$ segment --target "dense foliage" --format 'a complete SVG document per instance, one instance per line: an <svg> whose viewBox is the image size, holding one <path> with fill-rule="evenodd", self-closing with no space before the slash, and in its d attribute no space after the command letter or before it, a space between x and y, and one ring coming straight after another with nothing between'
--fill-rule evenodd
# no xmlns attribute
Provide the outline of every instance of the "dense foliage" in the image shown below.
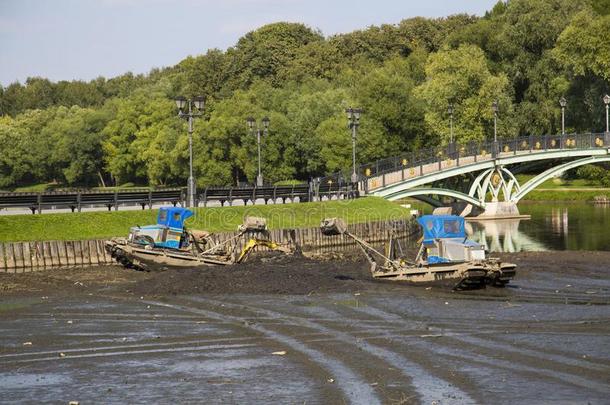
<svg viewBox="0 0 610 405"><path fill-rule="evenodd" d="M505 138L525 134L556 133L560 124L558 99L564 95L568 101L566 125L568 131L603 131L605 123L602 96L610 91L610 18L608 1L574 0L511 0L499 3L483 17L457 15L438 19L414 18L327 38L299 23L278 23L267 25L245 35L227 51L213 49L196 57L189 56L175 66L140 75L127 74L115 78L54 83L42 78L29 78L24 84L14 83L0 90L0 190L20 185L52 182L70 186L118 185L128 183L159 185L184 184L188 169L188 142L185 122L177 117L172 97L204 95L207 102L203 118L195 121L194 164L198 186L252 182L256 175L256 139L247 129L245 117L271 118L270 132L263 140L263 170L267 181L307 179L351 166L351 141L343 111L348 105L365 108L359 131L358 160L364 162L449 141L448 103L454 104L454 127L457 141L477 141L491 136L493 125L492 100L499 100L499 134Z"/></svg>

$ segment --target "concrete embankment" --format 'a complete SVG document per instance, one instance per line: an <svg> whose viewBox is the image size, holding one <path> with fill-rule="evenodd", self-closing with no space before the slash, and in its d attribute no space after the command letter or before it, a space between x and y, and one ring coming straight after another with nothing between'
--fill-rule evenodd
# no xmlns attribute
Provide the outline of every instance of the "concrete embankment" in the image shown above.
<svg viewBox="0 0 610 405"><path fill-rule="evenodd" d="M0 244L0 272L9 272L14 273L35 271L44 269L107 265L114 263L113 258L104 250L104 240L77 240L73 241L43 241L4 243ZM283 229L270 230L270 239L281 243L293 241L305 252L312 253L324 253L354 249L355 245L352 239L342 235L332 236L323 236L317 227L313 228ZM406 220L370 222L350 225L350 232L372 243L380 243L389 239L391 232L395 232L396 238L405 238L417 231L418 227L412 220ZM215 235L219 242L234 238L237 232L223 232ZM242 238L236 241L237 249L241 249L248 239ZM255 249L266 250L264 246Z"/></svg>

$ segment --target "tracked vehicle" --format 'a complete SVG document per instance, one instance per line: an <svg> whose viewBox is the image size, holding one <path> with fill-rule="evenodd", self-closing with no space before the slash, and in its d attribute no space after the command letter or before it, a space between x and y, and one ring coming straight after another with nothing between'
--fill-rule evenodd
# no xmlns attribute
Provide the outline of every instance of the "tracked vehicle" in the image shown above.
<svg viewBox="0 0 610 405"><path fill-rule="evenodd" d="M183 222L192 216L193 212L187 209L178 207L163 207L159 209L157 224L152 225L132 227L127 238L116 238L106 241L105 248L114 259L125 267L148 271L153 270L180 267L201 267L217 265L228 265L243 262L257 246L263 246L269 249L290 253L295 252L294 244L280 244L270 240L265 218L255 217L246 217L235 236L220 243L213 234L205 231L188 229Z"/></svg>
<svg viewBox="0 0 610 405"><path fill-rule="evenodd" d="M416 219L424 232L418 252L414 260L409 260L401 256L396 241L392 238L385 253L381 253L365 241L350 233L345 222L338 218L329 218L322 221L320 226L321 232L325 235L344 235L354 240L363 252L370 264L370 270L373 278L422 282L430 282L442 280L449 280L455 289L478 288L488 285L503 287L515 276L516 264L504 263L498 258L487 257L483 245L468 240L465 233L464 217L450 215L425 215Z"/></svg>

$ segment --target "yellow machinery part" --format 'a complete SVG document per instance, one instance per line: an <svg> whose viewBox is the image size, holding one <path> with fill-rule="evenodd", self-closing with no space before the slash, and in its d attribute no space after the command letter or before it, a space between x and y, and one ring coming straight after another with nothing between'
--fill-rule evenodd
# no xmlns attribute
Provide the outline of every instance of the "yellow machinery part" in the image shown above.
<svg viewBox="0 0 610 405"><path fill-rule="evenodd" d="M236 262L239 263L251 252L254 247L259 246L263 246L273 250L280 248L280 245L273 241L251 238L245 245L240 254Z"/></svg>

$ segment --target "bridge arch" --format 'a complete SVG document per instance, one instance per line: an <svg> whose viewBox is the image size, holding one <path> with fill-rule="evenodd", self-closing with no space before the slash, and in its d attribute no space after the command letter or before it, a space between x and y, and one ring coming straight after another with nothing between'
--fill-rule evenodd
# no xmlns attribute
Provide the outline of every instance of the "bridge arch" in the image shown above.
<svg viewBox="0 0 610 405"><path fill-rule="evenodd" d="M398 169L366 178L362 187L366 193L386 198L390 195L405 189L412 189L418 187L426 187L433 182L460 175L477 172L524 163L530 163L535 161L574 158L578 159L596 157L610 157L610 148L597 147L589 149L569 149L543 150L530 153L500 153L496 158L492 158L488 155L478 157L469 161L465 157L459 160L453 160L449 166L442 166L438 163L428 163L417 169L409 168ZM509 175L508 181L512 180Z"/></svg>
<svg viewBox="0 0 610 405"><path fill-rule="evenodd" d="M610 162L610 156L593 156L568 162L551 168L531 179L527 182L523 184L518 192L514 194L511 200L516 203L520 201L524 196L549 179L566 171L583 165L604 162Z"/></svg>
<svg viewBox="0 0 610 405"><path fill-rule="evenodd" d="M384 198L390 201L395 201L403 198L410 197L416 198L421 196L438 195L451 197L461 201L463 201L477 207L484 208L485 203L476 198L470 196L464 193L454 190L434 188L411 188L413 189L400 190L384 196ZM429 199L421 199L424 201L430 203Z"/></svg>
<svg viewBox="0 0 610 405"><path fill-rule="evenodd" d="M368 165L359 186L364 193L392 200L408 197L413 197L437 207L443 202L433 197L446 196L467 204L466 210L475 207L484 209L483 215L518 213L516 205L525 195L550 178L566 171L586 164L602 162L610 162L610 133L602 134L574 134L530 136L515 139L464 145L450 145L444 148L439 147L422 150L412 153L410 159L404 156L384 159ZM511 169L517 165L529 164L544 160L553 161L557 166L545 171L521 186ZM455 188L459 189L463 186L468 188L458 191L447 185L440 185L445 179L466 175L470 177L469 183L464 182Z"/></svg>

